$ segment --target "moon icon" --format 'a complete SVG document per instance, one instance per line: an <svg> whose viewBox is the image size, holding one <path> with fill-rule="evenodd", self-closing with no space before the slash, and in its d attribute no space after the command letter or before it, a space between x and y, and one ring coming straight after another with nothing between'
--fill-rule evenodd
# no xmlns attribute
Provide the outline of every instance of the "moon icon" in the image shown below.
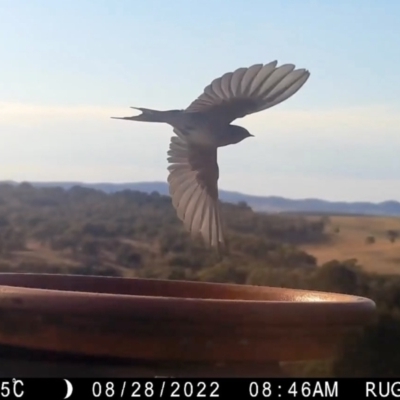
<svg viewBox="0 0 400 400"><path fill-rule="evenodd" d="M67 392L65 397L64 398L64 399L68 399L72 394L73 390L73 386L71 382L69 380L65 379L64 380L67 386Z"/></svg>

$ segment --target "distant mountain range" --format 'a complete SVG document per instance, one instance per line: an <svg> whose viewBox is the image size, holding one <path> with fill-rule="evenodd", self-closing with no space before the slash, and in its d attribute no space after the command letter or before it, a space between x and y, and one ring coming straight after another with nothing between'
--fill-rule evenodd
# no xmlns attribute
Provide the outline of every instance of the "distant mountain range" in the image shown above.
<svg viewBox="0 0 400 400"><path fill-rule="evenodd" d="M316 199L290 199L274 196L256 196L235 192L220 190L220 197L222 201L233 203L245 202L255 211L274 213L296 213L319 214L341 214L364 215L400 216L400 202L394 201L386 201L378 203L364 202L335 202ZM74 186L80 186L99 190L110 193L126 190L135 190L148 193L154 192L158 192L163 195L169 195L169 188L167 183L163 182L114 183L93 183L71 182L28 182L37 187L61 187L68 189ZM20 183L13 181L3 181L2 183L6 183L15 185Z"/></svg>

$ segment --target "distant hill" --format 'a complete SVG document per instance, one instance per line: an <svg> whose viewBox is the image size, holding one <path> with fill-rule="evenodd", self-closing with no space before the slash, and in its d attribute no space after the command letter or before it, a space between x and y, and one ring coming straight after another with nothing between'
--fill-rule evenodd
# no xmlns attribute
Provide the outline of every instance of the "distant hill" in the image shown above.
<svg viewBox="0 0 400 400"><path fill-rule="evenodd" d="M232 191L220 190L220 197L222 201L232 203L245 202L256 211L272 213L296 213L319 214L331 214L342 215L344 214L363 215L400 216L400 202L394 201L387 201L378 203L364 202L335 202L316 199L290 199L274 196L254 196ZM110 193L126 190L135 190L148 193L154 192L158 192L163 195L169 195L169 188L167 182L148 182L126 183L93 183L71 182L28 182L34 186L43 187L53 187L57 186L65 188L69 188L75 186L80 186L99 190ZM20 182L8 181L4 181L0 183L18 184Z"/></svg>

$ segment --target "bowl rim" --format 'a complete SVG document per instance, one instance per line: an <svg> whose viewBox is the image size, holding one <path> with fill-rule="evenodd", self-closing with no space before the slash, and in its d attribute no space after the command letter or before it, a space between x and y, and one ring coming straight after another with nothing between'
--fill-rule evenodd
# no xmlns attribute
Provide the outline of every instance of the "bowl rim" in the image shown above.
<svg viewBox="0 0 400 400"><path fill-rule="evenodd" d="M333 292L292 288L257 285L180 280L157 279L147 278L123 277L70 274L29 273L0 272L0 295L6 291L17 289L21 292L28 293L76 296L103 298L124 298L156 300L163 301L163 300L180 301L189 300L193 302L244 304L284 305L311 306L338 306L345 307L359 305L374 310L376 306L375 302L369 298L355 295ZM55 286L62 280L79 280L83 283L96 281L101 282L125 282L134 281L140 283L164 285L179 288L206 288L246 291L256 291L274 294L285 293L293 295L298 294L301 300L291 300L242 299L238 298L199 297L175 296L132 294L113 292L99 292L88 290L78 290L41 287L29 281L25 284L18 284L2 283L2 277L35 279L42 278L54 281ZM305 300L307 296L316 296L319 300ZM324 297L330 299L325 301Z"/></svg>

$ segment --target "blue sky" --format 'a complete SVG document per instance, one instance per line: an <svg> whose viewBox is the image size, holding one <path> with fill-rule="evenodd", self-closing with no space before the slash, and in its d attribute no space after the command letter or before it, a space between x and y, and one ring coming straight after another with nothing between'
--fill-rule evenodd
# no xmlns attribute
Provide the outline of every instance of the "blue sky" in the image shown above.
<svg viewBox="0 0 400 400"><path fill-rule="evenodd" d="M64 2L29 0L0 0L0 180L76 180L90 182L123 182L167 179L167 150L172 131L167 125L149 124L114 120L109 117L133 115L130 106L165 109L184 108L216 77L241 67L278 60L279 64L292 63L311 72L311 77L302 89L287 101L270 109L234 122L249 129L256 137L219 150L220 188L258 195L280 195L292 198L316 197L333 200L400 200L400 2L395 0L312 1L308 0L190 0L118 0L72 0Z"/></svg>

